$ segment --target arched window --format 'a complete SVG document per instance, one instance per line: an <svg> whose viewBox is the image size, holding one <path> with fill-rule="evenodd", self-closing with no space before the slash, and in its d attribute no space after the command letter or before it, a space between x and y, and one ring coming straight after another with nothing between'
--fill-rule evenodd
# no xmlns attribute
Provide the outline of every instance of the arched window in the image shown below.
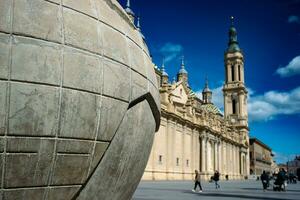
<svg viewBox="0 0 300 200"><path fill-rule="evenodd" d="M231 71L232 81L236 80L235 79L234 66L233 64L231 67Z"/></svg>

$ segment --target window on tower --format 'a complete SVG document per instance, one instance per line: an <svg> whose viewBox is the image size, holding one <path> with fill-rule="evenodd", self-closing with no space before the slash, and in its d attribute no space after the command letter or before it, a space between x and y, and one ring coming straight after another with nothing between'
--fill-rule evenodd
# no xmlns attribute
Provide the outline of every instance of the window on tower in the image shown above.
<svg viewBox="0 0 300 200"><path fill-rule="evenodd" d="M232 99L232 114L236 114L236 100L234 99Z"/></svg>
<svg viewBox="0 0 300 200"><path fill-rule="evenodd" d="M233 64L231 67L231 71L232 81L236 80L235 79L234 66Z"/></svg>
<svg viewBox="0 0 300 200"><path fill-rule="evenodd" d="M241 76L240 65L238 65L238 80L241 81Z"/></svg>

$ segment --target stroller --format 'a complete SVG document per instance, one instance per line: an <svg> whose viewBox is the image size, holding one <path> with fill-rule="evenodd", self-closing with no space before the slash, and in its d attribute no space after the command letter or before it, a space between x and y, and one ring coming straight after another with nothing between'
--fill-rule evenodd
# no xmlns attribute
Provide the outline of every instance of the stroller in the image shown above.
<svg viewBox="0 0 300 200"><path fill-rule="evenodd" d="M275 181L274 179L273 188L273 190L276 191L285 191L286 190L285 185L286 184L284 180L284 182L280 181L279 181L277 177L275 178L274 176Z"/></svg>

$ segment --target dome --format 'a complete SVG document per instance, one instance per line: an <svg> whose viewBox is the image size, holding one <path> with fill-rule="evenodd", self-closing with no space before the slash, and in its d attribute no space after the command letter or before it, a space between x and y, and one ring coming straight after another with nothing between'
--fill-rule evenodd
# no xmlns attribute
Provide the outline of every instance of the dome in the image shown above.
<svg viewBox="0 0 300 200"><path fill-rule="evenodd" d="M182 68L179 70L179 74L188 74L188 72L184 69L186 68Z"/></svg>
<svg viewBox="0 0 300 200"><path fill-rule="evenodd" d="M223 115L219 108L213 104L211 103L209 104L205 104L201 105L201 109L202 109L208 112L218 115L223 116Z"/></svg>
<svg viewBox="0 0 300 200"><path fill-rule="evenodd" d="M54 1L20 1L4 1L1 5L0 48L1 61L0 76L0 137L6 153L2 155L4 163L2 182L5 188L2 192L4 199L60 199L68 200L75 199L130 199L143 174L151 149L154 133L158 129L160 121L160 102L157 82L152 62L146 45L125 11L116 0L105 0L77 1L62 1L63 5Z"/></svg>

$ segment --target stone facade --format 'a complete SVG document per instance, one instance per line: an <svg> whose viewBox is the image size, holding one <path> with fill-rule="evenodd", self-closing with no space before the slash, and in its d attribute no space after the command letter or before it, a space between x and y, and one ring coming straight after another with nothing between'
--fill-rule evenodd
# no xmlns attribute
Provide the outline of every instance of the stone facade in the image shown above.
<svg viewBox="0 0 300 200"><path fill-rule="evenodd" d="M290 173L291 173L298 176L298 180L300 180L300 156L297 156L293 159L295 160L288 161L287 164L286 169L287 167L287 172Z"/></svg>
<svg viewBox="0 0 300 200"><path fill-rule="evenodd" d="M255 176L259 176L261 175L263 171L265 171L272 174L272 173L277 172L274 170L273 163L273 158L272 149L256 138L250 138L250 174Z"/></svg>
<svg viewBox="0 0 300 200"><path fill-rule="evenodd" d="M244 61L243 54L238 45L235 28L231 25L229 33L229 46L224 55L225 77L225 83L223 88L224 98L224 115L212 102L212 93L208 87L208 81L203 90L201 100L188 85L188 73L185 69L183 60L177 76L177 80L170 83L163 63L161 70L156 69L157 79L160 86L161 106L161 124L158 132L156 133L153 146L147 166L143 176L143 180L191 180L194 176L194 170L200 171L203 179L209 179L213 174L215 170L218 170L224 179L227 174L230 179L241 179L246 178L249 174L249 146L247 104L247 92L244 81Z"/></svg>
<svg viewBox="0 0 300 200"><path fill-rule="evenodd" d="M17 199L46 200L91 199L130 199L143 173L150 152L155 130L160 126L160 101L154 69L146 44L139 30L125 11L116 0L0 0L0 178L1 182L0 199L6 200Z"/></svg>

